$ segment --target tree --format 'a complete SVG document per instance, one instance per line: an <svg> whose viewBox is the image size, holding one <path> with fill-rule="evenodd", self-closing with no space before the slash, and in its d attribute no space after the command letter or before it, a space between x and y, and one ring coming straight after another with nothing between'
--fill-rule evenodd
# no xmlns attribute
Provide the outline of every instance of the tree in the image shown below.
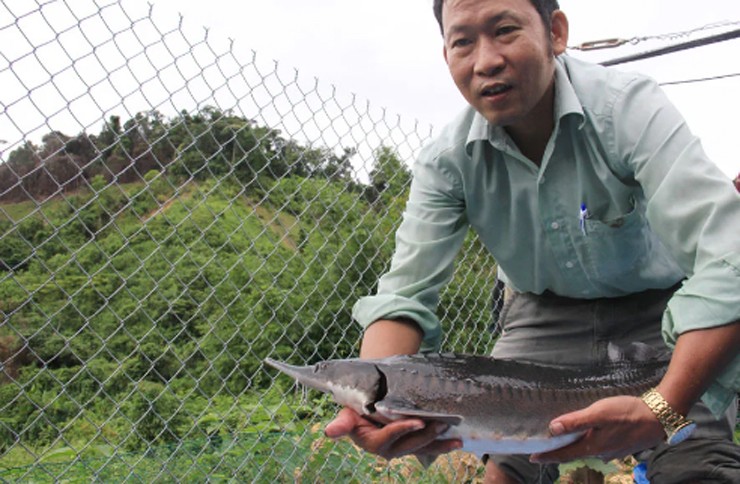
<svg viewBox="0 0 740 484"><path fill-rule="evenodd" d="M149 113L139 113L124 123L123 144L130 165L125 177L126 181L138 181L144 178L144 174L152 170L162 170L172 157L171 145L166 142L167 130L163 123L163 116L159 113L154 111Z"/></svg>
<svg viewBox="0 0 740 484"><path fill-rule="evenodd" d="M410 171L402 161L396 152L390 147L382 146L374 152L375 158L374 165L370 173L370 182L376 198L384 195L394 197L402 195L408 187L411 179L411 175Z"/></svg>
<svg viewBox="0 0 740 484"><path fill-rule="evenodd" d="M22 183L23 179L31 173L40 164L39 149L30 141L26 141L21 145L10 153L7 162L0 165L0 200L5 201L14 202L25 201L28 197L27 192L23 190Z"/></svg>
<svg viewBox="0 0 740 484"><path fill-rule="evenodd" d="M108 122L103 127L96 139L98 149L102 152L105 159L107 160L113 153L122 134L120 116L111 115Z"/></svg>
<svg viewBox="0 0 740 484"><path fill-rule="evenodd" d="M21 145L10 153L7 164L16 174L21 175L25 174L32 170L40 161L38 153L38 147L34 145L31 141L26 141Z"/></svg>
<svg viewBox="0 0 740 484"><path fill-rule="evenodd" d="M41 167L22 180L28 192L37 197L43 196L47 197L61 192L74 190L84 183L81 166L83 163L77 155L68 153L65 148L73 138L59 131L52 131L42 138L42 147L39 153L41 161Z"/></svg>
<svg viewBox="0 0 740 484"><path fill-rule="evenodd" d="M78 161L79 166L84 169L100 154L92 139L85 133L80 133L75 137L68 140L63 149L65 153L75 157Z"/></svg>

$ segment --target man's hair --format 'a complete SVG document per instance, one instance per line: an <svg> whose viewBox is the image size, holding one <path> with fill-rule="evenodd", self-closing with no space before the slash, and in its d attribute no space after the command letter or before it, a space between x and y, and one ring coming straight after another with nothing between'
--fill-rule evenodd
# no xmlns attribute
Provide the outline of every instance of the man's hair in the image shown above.
<svg viewBox="0 0 740 484"><path fill-rule="evenodd" d="M549 32L551 28L551 21L552 13L560 8L557 0L529 0L537 11L545 26L547 31ZM434 0L433 6L434 14L438 22L442 34L444 35L442 20L442 13L443 5L446 0Z"/></svg>

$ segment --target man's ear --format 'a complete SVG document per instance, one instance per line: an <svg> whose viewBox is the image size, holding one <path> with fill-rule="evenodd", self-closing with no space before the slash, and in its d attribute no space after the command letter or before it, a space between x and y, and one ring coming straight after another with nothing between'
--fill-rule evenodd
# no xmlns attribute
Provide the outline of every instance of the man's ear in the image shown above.
<svg viewBox="0 0 740 484"><path fill-rule="evenodd" d="M449 65L448 56L446 45L443 45L443 56L446 63L447 64Z"/></svg>
<svg viewBox="0 0 740 484"><path fill-rule="evenodd" d="M560 10L556 10L552 13L551 22L551 37L553 53L556 57L557 56L565 52L568 42L569 27L568 20L564 12Z"/></svg>

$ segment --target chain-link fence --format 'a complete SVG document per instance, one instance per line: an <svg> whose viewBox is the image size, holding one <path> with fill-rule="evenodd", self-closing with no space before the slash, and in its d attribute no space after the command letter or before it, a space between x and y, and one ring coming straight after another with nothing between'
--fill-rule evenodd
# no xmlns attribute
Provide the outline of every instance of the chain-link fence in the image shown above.
<svg viewBox="0 0 740 484"><path fill-rule="evenodd" d="M271 62L261 62L256 54L203 31L186 29L183 19L159 15L156 8L131 1L3 1L0 5L1 84L0 248L0 481L219 481L394 481L418 478L469 479L477 472L477 461L455 454L426 472L411 461L383 463L343 442L327 441L320 432L337 408L324 397L298 388L261 364L266 356L301 364L356 354L360 331L349 315L355 299L371 292L388 263L410 176L409 165L432 132L384 111ZM444 350L488 352L492 341L494 262L471 236L439 310L447 329Z"/></svg>

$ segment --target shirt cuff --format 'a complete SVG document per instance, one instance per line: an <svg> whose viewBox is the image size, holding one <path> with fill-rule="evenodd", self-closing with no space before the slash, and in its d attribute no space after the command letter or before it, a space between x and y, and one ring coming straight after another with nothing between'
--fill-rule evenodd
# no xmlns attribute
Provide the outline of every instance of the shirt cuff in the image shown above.
<svg viewBox="0 0 740 484"><path fill-rule="evenodd" d="M365 329L377 320L405 318L410 319L418 324L423 333L423 338L421 348L421 352L438 351L441 341L441 329L438 317L425 306L411 299L396 295L388 294L369 296L361 298L355 303L352 313L353 318Z"/></svg>
<svg viewBox="0 0 740 484"><path fill-rule="evenodd" d="M731 254L723 258L712 262L690 277L674 295L669 302L663 321L663 336L669 345L674 345L679 335L688 331L722 326L740 320L740 254Z"/></svg>

